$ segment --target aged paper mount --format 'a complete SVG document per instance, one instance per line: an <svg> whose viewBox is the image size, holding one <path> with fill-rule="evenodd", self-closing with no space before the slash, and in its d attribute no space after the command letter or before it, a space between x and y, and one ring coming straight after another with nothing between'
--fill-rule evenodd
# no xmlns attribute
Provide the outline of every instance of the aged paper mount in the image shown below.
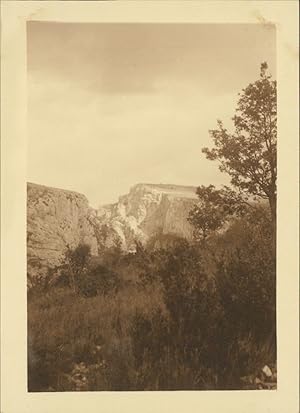
<svg viewBox="0 0 300 413"><path fill-rule="evenodd" d="M298 3L293 1L206 1L175 2L169 1L128 1L104 2L92 1L62 2L24 1L4 1L1 6L2 11L1 70L1 275L1 411L5 413L104 412L198 412L293 413L298 412L299 362L298 339L299 328L298 239L298 184L298 158L299 154L298 137L298 62ZM277 289L278 315L277 323L278 333L278 390L273 392L257 391L213 392L178 392L84 393L28 394L27 387L26 277L26 104L26 23L29 20L71 22L156 22L215 23L275 23L277 28L278 130L278 271Z"/></svg>

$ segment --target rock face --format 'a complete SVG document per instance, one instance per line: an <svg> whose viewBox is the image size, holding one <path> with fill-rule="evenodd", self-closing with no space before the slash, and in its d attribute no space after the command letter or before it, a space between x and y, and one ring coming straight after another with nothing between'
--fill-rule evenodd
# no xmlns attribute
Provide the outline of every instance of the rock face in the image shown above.
<svg viewBox="0 0 300 413"><path fill-rule="evenodd" d="M29 183L27 189L27 255L28 273L33 276L45 274L47 268L60 264L64 253L68 245L72 248L77 246L80 242L90 245L92 254L96 255L105 249L117 244L125 251L134 251L136 239L144 244L152 237L159 234L172 234L184 237L188 239L192 238L192 229L186 218L196 199L196 188L173 185L138 184L133 187L128 194L120 197L117 203L104 206L96 210L89 207L86 197L78 193Z"/></svg>
<svg viewBox="0 0 300 413"><path fill-rule="evenodd" d="M76 247L81 241L91 246L91 252L95 255L99 252L94 227L91 222L91 219L95 213L89 206L85 196L75 192L52 188L35 184L28 183L27 188L27 270L30 275L43 275L48 267L52 267L59 264L67 246Z"/></svg>
<svg viewBox="0 0 300 413"><path fill-rule="evenodd" d="M129 251L135 249L135 240L145 243L153 236L157 234L172 234L184 237L188 239L192 238L192 229L187 220L188 213L196 201L196 188L174 185L137 184L130 190L129 194L120 197L118 203L105 206L98 210L97 215L104 238L105 245L109 246L113 244L117 241L121 244L122 249Z"/></svg>

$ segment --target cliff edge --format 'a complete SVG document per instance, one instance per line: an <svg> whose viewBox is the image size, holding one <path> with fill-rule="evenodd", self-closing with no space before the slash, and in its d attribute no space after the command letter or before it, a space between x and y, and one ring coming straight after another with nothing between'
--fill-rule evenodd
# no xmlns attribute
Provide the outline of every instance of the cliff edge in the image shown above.
<svg viewBox="0 0 300 413"><path fill-rule="evenodd" d="M187 186L155 184L137 184L130 189L129 193L120 197L117 203L103 206L96 210L89 207L87 198L83 195L76 192L28 183L27 188L27 271L31 276L44 275L49 267L59 265L68 246L74 249L80 242L90 245L92 255L97 255L107 248L118 244L125 251L135 251L136 240L144 244L152 237L159 234L171 234L191 239L192 235L192 228L187 219L188 213L196 201L196 188Z"/></svg>
<svg viewBox="0 0 300 413"><path fill-rule="evenodd" d="M47 268L52 267L61 263L61 259L68 245L72 248L77 246L81 241L91 246L92 255L98 255L98 246L94 228L89 219L96 213L89 207L87 198L83 195L75 192L29 183L27 185L27 271L30 275L43 274Z"/></svg>

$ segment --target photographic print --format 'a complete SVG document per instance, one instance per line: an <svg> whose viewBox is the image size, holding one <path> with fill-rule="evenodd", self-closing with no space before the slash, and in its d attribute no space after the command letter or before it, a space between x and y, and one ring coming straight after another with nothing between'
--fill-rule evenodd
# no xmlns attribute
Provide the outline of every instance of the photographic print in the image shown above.
<svg viewBox="0 0 300 413"><path fill-rule="evenodd" d="M274 24L138 23L76 23L27 21L28 142L27 149L27 292L28 392L42 392L208 390L275 390L277 386L276 289L277 130L276 29Z"/></svg>

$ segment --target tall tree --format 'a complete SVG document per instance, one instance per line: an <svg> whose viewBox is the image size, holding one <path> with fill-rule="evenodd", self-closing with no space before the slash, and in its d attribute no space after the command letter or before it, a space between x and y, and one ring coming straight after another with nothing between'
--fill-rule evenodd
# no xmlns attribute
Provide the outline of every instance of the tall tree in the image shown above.
<svg viewBox="0 0 300 413"><path fill-rule="evenodd" d="M266 199L269 204L274 234L275 239L276 227L276 199L277 189L276 185L277 169L277 158L276 154L277 142L277 110L276 83L268 72L267 62L261 63L260 77L257 81L248 85L240 94L235 115L232 119L234 126L234 132L230 134L221 121L218 121L218 128L210 131L214 144L213 149L203 148L202 151L209 160L218 160L220 164L219 169L230 175L233 188L239 193L240 199L255 198Z"/></svg>

